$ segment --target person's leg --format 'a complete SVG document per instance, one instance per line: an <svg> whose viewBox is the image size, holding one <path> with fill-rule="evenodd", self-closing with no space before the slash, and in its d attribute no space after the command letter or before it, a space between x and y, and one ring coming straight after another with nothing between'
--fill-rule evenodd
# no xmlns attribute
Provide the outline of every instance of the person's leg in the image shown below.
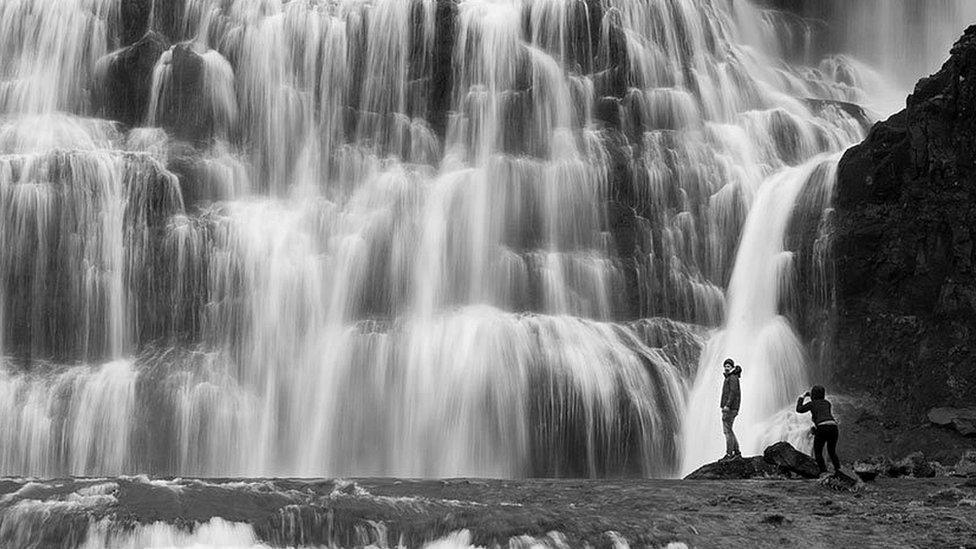
<svg viewBox="0 0 976 549"><path fill-rule="evenodd" d="M722 413L722 422L723 432L726 443L726 450L725 457L730 457L732 450L732 437L734 437L732 430L732 426L727 412L723 410Z"/></svg>
<svg viewBox="0 0 976 549"><path fill-rule="evenodd" d="M738 444L733 429L733 423L735 418L735 414L723 410L722 415L723 430L726 440L726 457L734 455L738 450Z"/></svg>
<svg viewBox="0 0 976 549"><path fill-rule="evenodd" d="M836 452L836 447L839 437L839 431L837 427L834 427L828 435L826 442L827 450L834 468L834 472L836 473L840 471L840 461Z"/></svg>
<svg viewBox="0 0 976 549"><path fill-rule="evenodd" d="M826 465L822 454L825 441L822 429L818 427L815 430L813 449L814 457L821 473L823 473L827 471Z"/></svg>

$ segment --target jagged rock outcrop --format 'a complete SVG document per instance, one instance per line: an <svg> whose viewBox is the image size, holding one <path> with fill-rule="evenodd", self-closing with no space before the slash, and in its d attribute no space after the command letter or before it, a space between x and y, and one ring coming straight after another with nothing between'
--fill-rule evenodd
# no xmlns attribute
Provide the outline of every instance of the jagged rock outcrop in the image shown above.
<svg viewBox="0 0 976 549"><path fill-rule="evenodd" d="M834 100L807 98L803 101L813 112L819 115L823 114L828 108L835 108L845 113L861 124L864 130L868 130L872 124L869 116L861 106L853 103Z"/></svg>
<svg viewBox="0 0 976 549"><path fill-rule="evenodd" d="M147 118L150 96L153 70L158 59L169 48L169 41L159 33L150 31L133 44L110 54L100 61L101 72L96 97L99 111L108 118L130 126L140 126Z"/></svg>
<svg viewBox="0 0 976 549"><path fill-rule="evenodd" d="M153 90L155 105L150 104L150 121L164 128L172 135L180 139L197 143L205 142L219 132L228 132L237 115L236 99L233 93L233 70L228 62L215 50L199 50L190 44L180 44L167 51L160 59L160 90Z"/></svg>
<svg viewBox="0 0 976 549"><path fill-rule="evenodd" d="M952 50L952 56L938 73L919 82L904 111L875 126L864 143L847 151L839 167L836 241L838 321L834 378L850 387L866 389L882 398L892 413L914 416L931 406L968 404L976 390L976 347L973 343L976 336L976 221L976 27L970 27Z"/></svg>

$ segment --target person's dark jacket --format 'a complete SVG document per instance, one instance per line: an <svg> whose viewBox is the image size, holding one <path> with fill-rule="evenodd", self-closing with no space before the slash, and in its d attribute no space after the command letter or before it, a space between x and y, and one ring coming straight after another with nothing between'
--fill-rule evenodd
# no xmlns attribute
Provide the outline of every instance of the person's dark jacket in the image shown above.
<svg viewBox="0 0 976 549"><path fill-rule="evenodd" d="M825 422L836 422L831 412L831 405L829 401L825 399L814 399L804 404L804 397L800 397L797 402L796 411L799 413L811 412L814 424L818 425Z"/></svg>
<svg viewBox="0 0 976 549"><path fill-rule="evenodd" d="M740 405L740 385L739 381L742 370L740 366L735 366L731 372L725 373L725 377L723 385L720 408L728 408L733 411L738 412Z"/></svg>

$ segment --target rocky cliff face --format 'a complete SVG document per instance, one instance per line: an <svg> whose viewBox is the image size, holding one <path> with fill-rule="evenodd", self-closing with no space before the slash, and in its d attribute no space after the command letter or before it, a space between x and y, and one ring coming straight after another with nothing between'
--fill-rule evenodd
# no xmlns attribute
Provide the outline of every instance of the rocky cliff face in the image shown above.
<svg viewBox="0 0 976 549"><path fill-rule="evenodd" d="M838 321L834 375L838 381L879 395L890 408L909 414L933 405L971 403L976 393L976 283L974 244L976 237L976 26L969 28L953 48L951 57L937 74L919 81L904 110L875 126L864 143L846 152L839 169L836 237Z"/></svg>

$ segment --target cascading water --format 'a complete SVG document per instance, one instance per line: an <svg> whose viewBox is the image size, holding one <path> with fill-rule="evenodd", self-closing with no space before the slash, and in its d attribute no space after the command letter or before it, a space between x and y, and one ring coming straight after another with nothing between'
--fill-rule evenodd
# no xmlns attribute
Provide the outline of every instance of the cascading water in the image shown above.
<svg viewBox="0 0 976 549"><path fill-rule="evenodd" d="M727 357L733 357L744 369L742 405L735 429L743 451L752 453L784 438L798 447L807 446L808 423L801 421L789 422L790 414L779 415L790 396L802 393L808 386L804 346L788 320L781 312L780 302L792 276L793 254L785 248L787 227L798 197L805 186L832 186L839 155L825 158L815 158L798 167L786 168L765 179L754 199L743 232L727 293L727 317L723 328L713 336L703 350L701 364L691 395L684 427L684 443L685 469L689 471L711 456L722 455L725 441L720 426L714 419L715 403L719 401L723 379L719 367Z"/></svg>
<svg viewBox="0 0 976 549"><path fill-rule="evenodd" d="M829 56L804 38L821 28L784 12L726 0L184 0L180 2L125 2L121 0L9 0L0 5L0 396L0 473L11 475L102 475L135 472L189 475L398 475L402 476L673 475L718 455L718 366L727 354L744 363L743 450L789 433L777 415L807 381L804 343L780 305L789 294L793 256L784 238L799 194L818 190L826 208L838 153L864 135L854 102L882 112L886 76L847 56ZM969 15L964 1L932 7Z"/></svg>

